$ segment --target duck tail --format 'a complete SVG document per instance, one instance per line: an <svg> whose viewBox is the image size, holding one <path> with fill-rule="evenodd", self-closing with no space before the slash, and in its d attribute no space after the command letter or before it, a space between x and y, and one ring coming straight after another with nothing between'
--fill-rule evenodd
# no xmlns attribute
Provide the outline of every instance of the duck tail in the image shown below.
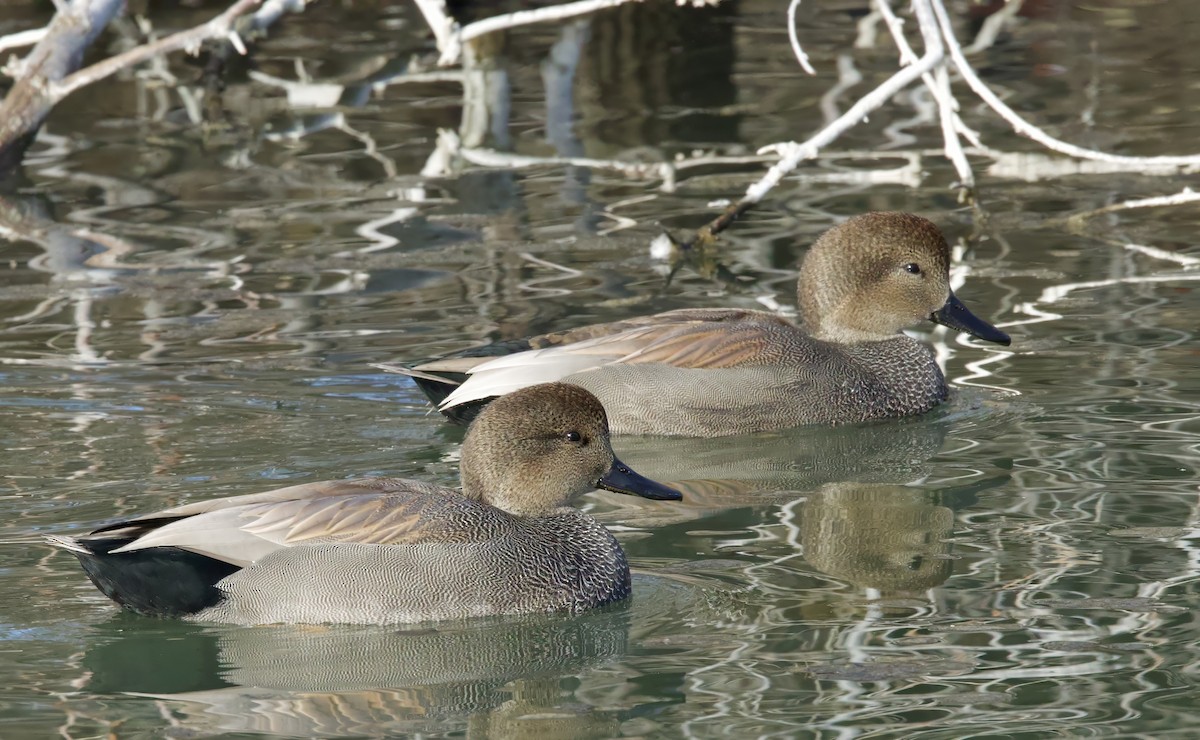
<svg viewBox="0 0 1200 740"><path fill-rule="evenodd" d="M44 540L52 546L78 554L91 555L95 554L86 545L73 537L57 535L44 535Z"/></svg>
<svg viewBox="0 0 1200 740"><path fill-rule="evenodd" d="M379 363L372 366L388 372L405 375L411 378L436 409L441 406L442 402L468 378L467 373L449 372L429 372L401 365L388 363ZM464 426L469 424L491 398L483 401L441 410L444 415L453 422Z"/></svg>
<svg viewBox="0 0 1200 740"><path fill-rule="evenodd" d="M130 537L88 537L82 540L66 536L46 535L44 540L49 544L72 553L79 561L86 575L103 594L125 608L149 616L172 617L187 616L219 602L224 597L216 583L240 567L207 556L173 547L154 547L127 553L111 552L130 541Z"/></svg>

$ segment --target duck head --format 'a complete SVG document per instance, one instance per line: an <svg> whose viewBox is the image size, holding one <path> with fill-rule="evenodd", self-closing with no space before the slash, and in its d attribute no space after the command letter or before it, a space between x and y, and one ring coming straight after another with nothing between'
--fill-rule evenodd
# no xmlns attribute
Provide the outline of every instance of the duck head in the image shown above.
<svg viewBox="0 0 1200 740"><path fill-rule="evenodd" d="M894 212L879 212L856 216L828 230L816 241L802 263L798 285L798 301L806 328L813 336L828 341L847 343L884 340L925 319L969 334L982 340L1008 346L1010 336L971 313L952 291L949 282L950 249L943 235L934 223L916 215Z"/></svg>
<svg viewBox="0 0 1200 740"><path fill-rule="evenodd" d="M599 400L587 390L567 383L549 383L527 387L493 400L472 423L462 447L461 471L464 494L520 516L549 515L581 494L598 488L658 500L681 500L680 492L644 477L619 461L612 452L607 416Z"/></svg>

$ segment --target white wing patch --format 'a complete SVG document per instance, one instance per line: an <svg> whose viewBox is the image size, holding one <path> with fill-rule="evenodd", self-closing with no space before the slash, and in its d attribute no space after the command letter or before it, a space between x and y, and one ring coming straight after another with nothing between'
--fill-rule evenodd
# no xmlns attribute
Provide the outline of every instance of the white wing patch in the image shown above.
<svg viewBox="0 0 1200 740"><path fill-rule="evenodd" d="M506 394L525 387L542 383L560 381L568 376L607 364L612 359L602 356L582 355L571 352L571 346L526 351L501 357L472 368L470 377L445 398L440 407L444 410L463 404Z"/></svg>
<svg viewBox="0 0 1200 740"><path fill-rule="evenodd" d="M674 324L638 326L613 334L591 338L565 345L525 351L503 356L477 365L469 370L470 377L445 398L439 408L443 410L466 403L503 395L525 387L541 383L561 381L579 373L595 370L604 366L632 360L660 342L693 328L698 322L681 322Z"/></svg>
<svg viewBox="0 0 1200 740"><path fill-rule="evenodd" d="M113 554L161 546L181 548L246 568L266 555L285 546L282 536L273 532L251 532L242 528L246 523L245 515L253 507L239 507L189 517L160 527L119 548L113 549Z"/></svg>

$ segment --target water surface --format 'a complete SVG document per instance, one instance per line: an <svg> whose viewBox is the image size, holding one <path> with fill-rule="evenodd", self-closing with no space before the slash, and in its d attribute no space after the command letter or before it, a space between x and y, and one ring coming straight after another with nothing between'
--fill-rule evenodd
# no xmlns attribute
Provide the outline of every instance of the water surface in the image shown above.
<svg viewBox="0 0 1200 740"><path fill-rule="evenodd" d="M409 4L318 4L278 28L255 55L255 73L296 80L298 56L312 80L346 85L339 107L298 114L271 85L234 67L217 124L192 126L180 95L151 77L124 76L77 94L53 114L17 192L0 197L0 219L15 235L0 266L0 476L0 737L386 736L703 737L1185 737L1200 721L1200 628L1194 618L1199 568L1200 373L1196 332L1200 207L1190 206L1084 215L1113 203L1197 186L1194 176L1079 175L1032 183L977 162L985 217L958 203L926 100L906 94L836 144L837 151L888 149L893 159L828 158L806 165L721 240L722 280L709 263L680 268L668 286L647 245L664 227L682 233L714 216L716 200L738 197L763 169L752 163L689 170L676 191L607 171L557 165L426 174L442 128L496 150L652 161L703 150L736 155L819 128L840 63L862 74L857 93L892 70L891 49L851 50L860 3L805 3L803 36L821 76L804 78L790 56L778 3L746 2L698 12L650 2L563 26L530 27L495 40L483 64L485 89L510 93L484 125L464 125L461 83L398 84L364 94L431 43ZM911 210L934 218L958 244L957 293L1013 334L1008 350L930 333L956 389L952 402L923 418L723 440L619 439L618 452L642 472L678 482L689 498L678 505L591 494L583 504L621 536L636 571L632 603L581 617L528 617L408 629L267 627L251 629L169 623L120 613L88 584L73 559L42 544L42 533L76 533L120 515L306 481L378 473L454 483L462 431L442 423L408 380L372 369L371 362L425 357L489 341L679 307L793 305L794 265L811 241L840 217L871 209ZM1127 154L1184 154L1200 149L1199 8L1186 0L1155 2L1028 2L1028 16L975 62L1015 109L1070 141ZM964 96L964 116L999 151L1038 152ZM923 152L913 178L865 184L846 172L898 167ZM42 24L40 5L0 13L0 33ZM185 27L217 6L162 15L162 26ZM176 75L194 80L198 68L174 59ZM961 3L960 39L975 27Z"/></svg>

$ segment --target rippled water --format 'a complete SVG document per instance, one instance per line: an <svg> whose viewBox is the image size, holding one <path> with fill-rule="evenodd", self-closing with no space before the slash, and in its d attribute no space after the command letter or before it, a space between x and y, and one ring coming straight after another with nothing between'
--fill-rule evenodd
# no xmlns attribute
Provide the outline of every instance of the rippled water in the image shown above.
<svg viewBox="0 0 1200 740"><path fill-rule="evenodd" d="M1200 629L1194 617L1199 569L1200 372L1196 332L1200 210L1195 205L1085 215L1115 202L1196 187L1196 176L1084 175L1027 183L978 160L986 220L955 202L952 169L935 154L920 158L921 183L856 183L844 175L871 163L831 157L806 166L723 238L719 259L739 279L722 281L685 266L667 286L646 245L664 227L682 232L713 217L713 200L737 197L762 169L756 163L689 170L676 192L600 170L555 166L423 176L441 128L463 131L460 83L395 84L371 98L353 92L431 46L408 4L319 4L280 27L257 53L257 73L295 80L297 56L313 80L345 83L344 126L284 137L323 119L291 113L280 91L232 70L224 125L190 126L178 94L151 78L113 80L72 98L53 115L17 193L0 196L0 222L12 236L0 265L0 475L0 737L190 737L224 733L302 737L340 735L866 737L1187 736L1200 722ZM962 242L958 295L1014 335L1007 351L932 334L957 389L953 402L920 419L725 440L621 439L617 451L642 472L681 482L688 500L676 505L592 494L584 505L620 534L636 570L632 603L585 616L490 620L415 630L180 625L118 613L41 534L78 532L113 516L300 481L383 473L454 483L461 430L445 425L406 379L373 370L370 362L420 358L492 340L683 306L751 306L764 295L791 306L795 259L837 217L874 208L926 213ZM891 50L849 52L858 3L806 3L804 37L822 76L798 75L776 3L746 2L713 11L674 10L664 2L623 8L574 25L528 28L497 42L488 69L512 89L508 125L472 133L496 149L650 160L706 148L737 154L817 129L842 60L871 82L890 72ZM1200 148L1200 13L1191 1L1073 3L1045 1L976 63L1012 106L1070 141L1131 154L1192 153ZM940 146L924 100L906 94L836 145L843 152L889 146L905 156ZM997 150L1037 151L969 102L963 112ZM552 52L573 77L574 127L562 127L562 80L542 63ZM0 34L41 24L42 8L17 6L0 14ZM219 4L164 17L177 27L203 20ZM961 39L972 30L962 3Z"/></svg>

